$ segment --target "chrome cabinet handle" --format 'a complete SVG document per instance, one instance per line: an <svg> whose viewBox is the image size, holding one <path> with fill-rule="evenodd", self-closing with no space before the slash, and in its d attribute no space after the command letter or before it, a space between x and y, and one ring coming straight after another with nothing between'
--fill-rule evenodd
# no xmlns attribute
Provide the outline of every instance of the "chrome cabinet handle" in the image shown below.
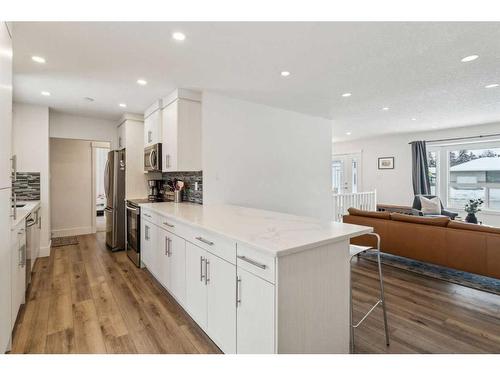
<svg viewBox="0 0 500 375"><path fill-rule="evenodd" d="M172 253L171 248L171 243L172 241L169 237L167 240L168 253L168 257L171 257Z"/></svg>
<svg viewBox="0 0 500 375"><path fill-rule="evenodd" d="M165 163L167 168L171 167L170 166L170 156L171 155L167 154L165 156Z"/></svg>
<svg viewBox="0 0 500 375"><path fill-rule="evenodd" d="M204 237L198 236L200 237L195 237L197 240L202 242L211 246L214 245L214 242L208 240L203 238Z"/></svg>
<svg viewBox="0 0 500 375"><path fill-rule="evenodd" d="M152 131L148 131L148 143L152 142Z"/></svg>
<svg viewBox="0 0 500 375"><path fill-rule="evenodd" d="M165 237L165 254L166 256L170 256L169 253L169 238L167 237Z"/></svg>
<svg viewBox="0 0 500 375"><path fill-rule="evenodd" d="M236 278L236 306L237 308L240 303L241 305L241 289L240 291L241 285L241 278L242 277L238 276Z"/></svg>
<svg viewBox="0 0 500 375"><path fill-rule="evenodd" d="M149 234L149 226L146 225L145 228L145 239L148 240L150 239Z"/></svg>
<svg viewBox="0 0 500 375"><path fill-rule="evenodd" d="M15 182L17 181L17 157L16 155L12 155L12 156L10 159L12 163L11 162L12 176L12 181Z"/></svg>
<svg viewBox="0 0 500 375"><path fill-rule="evenodd" d="M205 277L205 275L203 273L203 264L205 260L206 259L202 256L200 256L200 281L203 282L203 280Z"/></svg>
<svg viewBox="0 0 500 375"><path fill-rule="evenodd" d="M238 258L253 265L262 269L266 269L267 267L266 265L258 262L252 259L245 257L247 256L242 256L238 255L237 258Z"/></svg>
<svg viewBox="0 0 500 375"><path fill-rule="evenodd" d="M207 285L210 280L209 275L209 265L210 263L208 259L205 259L205 285Z"/></svg>
<svg viewBox="0 0 500 375"><path fill-rule="evenodd" d="M176 226L173 224L171 224L166 221L164 222L163 223L163 224L169 227L173 228Z"/></svg>
<svg viewBox="0 0 500 375"><path fill-rule="evenodd" d="M39 216L38 221L38 229L41 229L42 223L42 218L43 217Z"/></svg>

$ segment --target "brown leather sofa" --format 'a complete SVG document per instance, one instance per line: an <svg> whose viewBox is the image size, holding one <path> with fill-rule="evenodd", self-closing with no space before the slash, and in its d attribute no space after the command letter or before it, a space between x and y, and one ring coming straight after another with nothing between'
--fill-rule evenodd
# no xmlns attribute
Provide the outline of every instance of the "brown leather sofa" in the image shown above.
<svg viewBox="0 0 500 375"><path fill-rule="evenodd" d="M349 214L343 217L343 222L373 227L375 232L381 236L381 251L392 254L455 269L500 279L500 228L471 224L450 220L446 217L438 217L434 218L414 216L395 213L365 211L349 208ZM362 236L352 239L353 244L374 246L372 236Z"/></svg>

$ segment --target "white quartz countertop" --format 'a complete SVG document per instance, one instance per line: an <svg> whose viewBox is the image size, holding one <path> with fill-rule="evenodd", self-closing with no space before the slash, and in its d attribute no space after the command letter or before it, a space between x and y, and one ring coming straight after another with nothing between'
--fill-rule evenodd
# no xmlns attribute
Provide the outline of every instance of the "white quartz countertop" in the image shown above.
<svg viewBox="0 0 500 375"><path fill-rule="evenodd" d="M26 206L17 208L17 212L16 219L12 218L12 222L11 227L14 228L23 221L27 218L27 216L33 212L40 207L40 201L17 201L17 204L23 204Z"/></svg>
<svg viewBox="0 0 500 375"><path fill-rule="evenodd" d="M228 205L203 205L188 203L181 203L163 202L161 203L144 203L139 206L183 223L210 231L271 253L275 256L280 256L309 249L326 244L341 241L364 234L372 232L373 228L330 221L322 221L312 218L299 216L264 210Z"/></svg>

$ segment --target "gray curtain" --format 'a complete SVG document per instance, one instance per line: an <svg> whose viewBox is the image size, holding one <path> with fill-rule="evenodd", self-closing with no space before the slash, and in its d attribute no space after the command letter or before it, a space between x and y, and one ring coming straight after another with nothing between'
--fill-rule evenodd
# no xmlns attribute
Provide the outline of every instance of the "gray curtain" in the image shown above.
<svg viewBox="0 0 500 375"><path fill-rule="evenodd" d="M425 141L415 141L411 143L412 153L412 178L414 194L417 195L430 195L430 188L429 171L427 159L426 145Z"/></svg>

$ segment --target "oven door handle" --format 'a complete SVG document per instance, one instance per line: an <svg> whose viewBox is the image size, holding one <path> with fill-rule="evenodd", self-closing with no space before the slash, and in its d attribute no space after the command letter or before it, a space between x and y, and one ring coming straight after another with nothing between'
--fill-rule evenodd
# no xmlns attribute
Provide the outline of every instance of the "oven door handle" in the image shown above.
<svg viewBox="0 0 500 375"><path fill-rule="evenodd" d="M127 210L132 211L136 213L138 213L138 209L132 208L131 207L127 205L126 208Z"/></svg>

